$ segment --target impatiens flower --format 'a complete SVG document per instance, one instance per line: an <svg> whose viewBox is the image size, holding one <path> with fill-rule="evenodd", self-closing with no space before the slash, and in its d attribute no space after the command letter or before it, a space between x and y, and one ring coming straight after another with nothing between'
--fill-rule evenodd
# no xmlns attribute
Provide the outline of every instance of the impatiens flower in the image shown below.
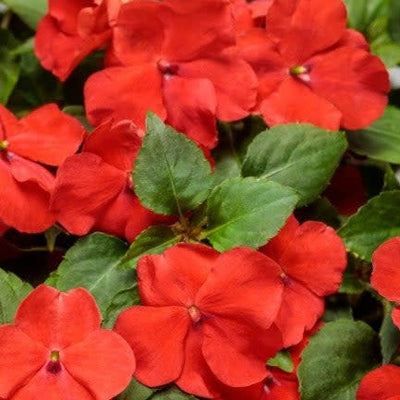
<svg viewBox="0 0 400 400"><path fill-rule="evenodd" d="M244 387L261 381L268 375L264 364L282 345L276 331L269 329L274 320L281 301L282 287L279 281L279 268L274 261L254 250L246 248L238 248L221 254L205 245L181 244L168 249L161 255L152 255L141 258L137 269L139 290L143 305L130 307L119 315L115 328L131 345L137 360L136 378L148 386L158 386L173 382L185 391L203 397L213 397L220 383L235 387Z"/></svg>
<svg viewBox="0 0 400 400"><path fill-rule="evenodd" d="M3 223L20 231L30 233L41 232L50 227L55 221L55 216L49 209L49 199L54 186L54 176L38 162L52 166L58 166L70 155L77 151L85 133L83 126L74 118L62 113L55 104L48 104L34 111L25 117L19 120L4 107L0 105L0 219Z"/></svg>
<svg viewBox="0 0 400 400"><path fill-rule="evenodd" d="M362 379L356 396L357 400L400 400L400 367L387 364L369 373Z"/></svg>
<svg viewBox="0 0 400 400"><path fill-rule="evenodd" d="M387 71L379 58L369 53L367 44L361 35L346 28L346 10L342 0L275 0L267 12L265 30L253 29L241 38L242 56L254 67L259 79L259 100L255 111L261 113L268 125L291 122L308 122L336 131L341 126L348 129L357 129L365 127L381 116L387 101L386 95L390 88Z"/></svg>
<svg viewBox="0 0 400 400"><path fill-rule="evenodd" d="M281 333L285 347L291 346L300 342L306 330L310 330L324 311L324 297L337 291L342 281L342 276L347 264L346 249L341 239L336 233L334 229L320 222L308 221L300 225L292 215L276 237L270 240L268 244L259 250L275 261L280 267L280 274L283 287L282 303L276 319L275 324Z"/></svg>
<svg viewBox="0 0 400 400"><path fill-rule="evenodd" d="M151 211L144 208L140 203L132 188L131 174L134 162L142 142L143 133L130 121L125 120L115 124L109 121L101 125L92 133L86 139L81 153L69 157L57 171L55 190L51 200L51 209L56 215L58 221L70 232L77 235L83 235L94 229L124 237L131 241L143 230L153 223L165 221L164 217L157 216Z"/></svg>
<svg viewBox="0 0 400 400"><path fill-rule="evenodd" d="M111 28L117 17L122 0L49 0L49 11L39 24L35 40L35 53L44 68L49 70L61 80L65 81L72 71L88 54L104 45L111 37Z"/></svg>
<svg viewBox="0 0 400 400"><path fill-rule="evenodd" d="M178 130L185 133L199 144L210 150L217 144L216 118L226 121L238 120L248 115L255 102L257 81L254 73L248 64L237 56L231 46L235 44L234 26L229 2L222 0L193 0L189 1L167 0L161 2L148 0L134 0L123 5L113 35L112 47L107 57L108 68L91 76L85 85L85 104L89 121L96 126L111 116L115 120L132 119L140 128L144 128L146 112L150 110Z"/></svg>
<svg viewBox="0 0 400 400"><path fill-rule="evenodd" d="M60 400L109 400L123 390L128 384L135 367L135 360L131 350L126 342L114 332L100 329L101 317L97 306L91 294L83 288L74 289L67 293L62 293L51 287L40 285L20 305L16 314L14 324L0 325L0 397L9 400L55 399Z"/></svg>
<svg viewBox="0 0 400 400"><path fill-rule="evenodd" d="M373 269L371 277L371 284L376 291L390 301L400 303L400 237L396 237L386 241L376 249L372 256ZM400 330L400 306L398 306L393 309L392 316L393 321Z"/></svg>

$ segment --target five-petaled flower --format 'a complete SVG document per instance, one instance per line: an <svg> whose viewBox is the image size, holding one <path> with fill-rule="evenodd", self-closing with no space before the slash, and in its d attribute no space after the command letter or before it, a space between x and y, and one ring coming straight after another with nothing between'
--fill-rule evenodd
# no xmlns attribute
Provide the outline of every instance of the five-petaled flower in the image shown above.
<svg viewBox="0 0 400 400"><path fill-rule="evenodd" d="M99 310L93 297L86 289L80 288L74 289L67 293L62 293L55 289L41 284L22 302L17 311L14 323L0 326L0 398L12 400L52 399L63 400L77 399L82 400L108 400L123 390L128 384L135 367L135 360L132 352L126 341L113 331L100 329L101 318Z"/></svg>
<svg viewBox="0 0 400 400"><path fill-rule="evenodd" d="M268 374L265 366L266 360L282 347L279 333L269 328L274 320L281 301L282 288L279 282L280 269L276 263L261 253L248 248L237 248L220 254L215 250L204 245L180 244L169 249L161 255L144 256L137 267L139 289L143 306L130 307L119 315L114 329L131 344L137 360L136 378L148 386L159 386L173 381L185 391L204 397L214 397L221 382L234 387L248 386L264 379Z"/></svg>

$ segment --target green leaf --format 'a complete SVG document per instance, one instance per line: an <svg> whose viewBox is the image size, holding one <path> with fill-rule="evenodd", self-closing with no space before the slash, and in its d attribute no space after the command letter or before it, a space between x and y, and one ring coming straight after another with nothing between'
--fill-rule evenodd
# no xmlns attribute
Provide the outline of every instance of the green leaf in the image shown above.
<svg viewBox="0 0 400 400"><path fill-rule="evenodd" d="M148 113L147 120L147 132L144 138L142 147L138 155L134 169L133 178L135 185L135 191L143 205L157 213L171 215L182 215L184 211L193 209L206 199L212 186L213 179L210 165L199 148L190 140L182 134L177 132L172 128L166 125L153 113Z"/></svg>
<svg viewBox="0 0 400 400"><path fill-rule="evenodd" d="M151 400L198 400L194 396L185 393L174 387L170 388L170 389L158 392L153 397L152 395Z"/></svg>
<svg viewBox="0 0 400 400"><path fill-rule="evenodd" d="M14 12L31 28L35 30L40 19L46 14L47 10L47 0L2 0Z"/></svg>
<svg viewBox="0 0 400 400"><path fill-rule="evenodd" d="M377 247L385 241L393 237L400 235L400 191L386 191L373 198L366 204L360 208L358 212L349 218L347 222L338 232L344 241L348 250L367 261L371 261L372 254Z"/></svg>
<svg viewBox="0 0 400 400"><path fill-rule="evenodd" d="M271 181L249 177L250 178L234 178L226 181L215 188L208 199L207 207L208 229L204 234L218 251L223 251L238 246L246 246L257 248L264 244L271 238L276 235L294 209L299 198L292 189Z"/></svg>
<svg viewBox="0 0 400 400"><path fill-rule="evenodd" d="M339 320L325 324L316 335L311 338L309 344L302 354L302 361L298 370L301 396L302 400L355 400L355 395L359 381L366 373L378 365L380 359L379 338L373 329L361 321Z"/></svg>
<svg viewBox="0 0 400 400"><path fill-rule="evenodd" d="M276 354L276 356L268 360L268 361L267 365L271 367L276 367L286 372L290 373L294 371L294 366L293 361L291 356L288 352L284 351L281 351Z"/></svg>
<svg viewBox="0 0 400 400"><path fill-rule="evenodd" d="M379 333L381 347L381 351L383 358L383 363L386 364L391 362L394 357L398 355L399 348L400 342L400 332L398 328L394 324L392 320L392 311L394 307L390 302L384 300L384 317Z"/></svg>
<svg viewBox="0 0 400 400"><path fill-rule="evenodd" d="M400 2L397 0L389 0L390 8L390 12L388 13L389 17L389 30L391 37L399 43L400 43Z"/></svg>
<svg viewBox="0 0 400 400"><path fill-rule="evenodd" d="M159 226L154 226L150 227L137 236L134 242L130 246L128 250L121 260L120 265L121 268L128 268L135 269L139 258L146 254L159 254L180 241L180 237L175 234L169 226L161 225Z"/></svg>
<svg viewBox="0 0 400 400"><path fill-rule="evenodd" d="M348 14L348 23L349 27L353 28L362 32L364 32L369 25L377 18L382 15L388 14L387 13L388 0L344 0L347 8Z"/></svg>
<svg viewBox="0 0 400 400"><path fill-rule="evenodd" d="M154 390L141 384L137 380L133 378L131 382L127 388L115 399L120 400L147 400L154 392Z"/></svg>
<svg viewBox="0 0 400 400"><path fill-rule="evenodd" d="M15 57L12 53L12 49L18 46L18 43L11 33L5 30L0 30L0 103L6 104L16 84L17 84L20 72L20 66Z"/></svg>
<svg viewBox="0 0 400 400"><path fill-rule="evenodd" d="M400 131L398 127L400 126L400 109L392 106L388 106L385 111L384 115L374 123L365 129L356 131L349 131L347 135L350 147L354 151L359 154L368 156L373 159L385 161L398 164L400 163Z"/></svg>
<svg viewBox="0 0 400 400"><path fill-rule="evenodd" d="M0 269L0 324L5 324L13 322L16 310L21 302L33 289L31 285L21 280L14 274L5 272L4 270Z"/></svg>
<svg viewBox="0 0 400 400"><path fill-rule="evenodd" d="M304 205L315 199L327 185L338 165L347 145L344 134L340 132L333 132L308 124L286 124L274 127L259 134L249 146L242 170L243 176L254 176L266 178L293 188L301 195L300 204Z"/></svg>
<svg viewBox="0 0 400 400"><path fill-rule="evenodd" d="M50 284L62 291L66 291L78 287L84 287L92 293L96 300L103 315L105 314L113 299L116 294L131 287L136 283L135 272L130 270L123 270L116 268L127 249L126 243L117 238L100 233L94 233L81 239L73 246L68 250L63 261L59 266L55 275L52 275L46 283Z"/></svg>

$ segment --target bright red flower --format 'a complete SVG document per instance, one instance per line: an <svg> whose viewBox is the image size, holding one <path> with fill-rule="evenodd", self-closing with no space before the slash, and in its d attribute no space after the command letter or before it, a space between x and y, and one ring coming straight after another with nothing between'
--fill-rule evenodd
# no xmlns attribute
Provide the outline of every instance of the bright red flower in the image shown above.
<svg viewBox="0 0 400 400"><path fill-rule="evenodd" d="M125 120L115 124L110 121L103 124L87 137L81 153L69 157L58 170L54 192L51 201L51 209L56 215L58 221L70 232L77 235L83 235L94 229L124 237L131 241L143 230L153 223L165 222L165 217L158 216L142 206L132 189L131 174L134 162L142 142L143 133L130 121Z"/></svg>
<svg viewBox="0 0 400 400"><path fill-rule="evenodd" d="M357 400L400 400L400 367L387 364L369 373L362 379L356 395Z"/></svg>
<svg viewBox="0 0 400 400"><path fill-rule="evenodd" d="M54 176L38 162L53 166L57 166L64 162L66 157L74 153L78 148L85 132L83 126L74 118L62 113L55 104L48 104L34 111L25 117L19 120L4 107L0 105L0 219L3 223L20 231L29 233L42 232L55 222L55 215L49 211L49 199L54 186Z"/></svg>
<svg viewBox="0 0 400 400"><path fill-rule="evenodd" d="M341 238L337 235L334 229L320 222L308 221L300 225L292 215L277 236L270 240L268 244L258 250L275 261L280 267L281 280L283 284L282 302L275 323L282 335L285 348L294 345L301 341L306 330L310 330L324 311L324 297L337 291L342 280L342 275L347 265L346 250Z"/></svg>
<svg viewBox="0 0 400 400"><path fill-rule="evenodd" d="M199 144L210 149L217 144L216 118L227 121L240 119L248 115L255 102L257 80L250 66L236 55L231 47L235 42L234 26L229 2L222 0L194 0L187 2L176 0L167 0L160 2L148 0L136 0L123 5L114 32L111 50L108 56L108 68L91 76L85 85L85 103L89 120L94 126L111 117L116 120L132 119L140 128L144 128L146 111L150 110L178 130L184 132Z"/></svg>
<svg viewBox="0 0 400 400"><path fill-rule="evenodd" d="M367 51L368 46L364 39L358 34L346 29L346 10L342 0L275 0L267 12L265 30L252 30L242 40L242 55L254 68L259 78L259 101L255 111L260 112L268 125L291 122L309 122L335 131L341 126L348 129L357 129L365 127L381 116L387 101L387 93L390 89L388 74L382 62Z"/></svg>
<svg viewBox="0 0 400 400"><path fill-rule="evenodd" d="M373 271L371 277L371 283L375 290L384 297L393 302L400 303L400 237L396 237L386 241L376 249L372 256ZM392 316L393 321L400 329L400 306L398 306L393 309Z"/></svg>
<svg viewBox="0 0 400 400"><path fill-rule="evenodd" d="M101 317L95 301L91 294L83 288L74 289L67 293L61 293L55 289L41 284L22 302L17 311L14 324L0 325L0 397L12 400L51 399L108 400L123 390L128 384L135 367L135 360L131 350L125 341L114 332L100 329Z"/></svg>
<svg viewBox="0 0 400 400"><path fill-rule="evenodd" d="M265 367L266 360L282 347L278 336L269 330L280 304L282 287L279 281L279 267L271 259L252 249L238 248L221 254L205 245L181 244L168 249L161 255L144 256L138 263L138 284L143 306L134 306L121 313L116 322L115 330L123 336L132 347L137 358L136 378L148 386L156 386L174 382L185 391L204 397L213 397L220 381L229 386L247 386L263 380L267 374Z"/></svg>
<svg viewBox="0 0 400 400"><path fill-rule="evenodd" d="M35 39L35 53L44 68L49 70L62 81L66 80L75 67L90 53L106 44L111 37L111 28L117 17L122 0L49 0L49 11L39 24Z"/></svg>

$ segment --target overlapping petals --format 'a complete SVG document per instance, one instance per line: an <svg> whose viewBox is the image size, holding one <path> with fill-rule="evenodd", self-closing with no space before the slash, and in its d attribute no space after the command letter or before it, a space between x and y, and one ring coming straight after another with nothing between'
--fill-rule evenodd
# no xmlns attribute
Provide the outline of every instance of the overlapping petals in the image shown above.
<svg viewBox="0 0 400 400"><path fill-rule="evenodd" d="M174 247L159 256L146 256L139 261L138 270L139 286L145 305L132 307L123 312L118 318L115 328L132 346L138 360L136 376L143 383L154 386L174 381L184 390L199 396L212 397L219 382L232 386L246 386L260 381L266 376L265 361L283 346L278 335L268 334L269 328L274 320L280 304L282 289L279 279L279 267L275 262L255 250L239 248L220 254L202 245L181 244ZM161 328L167 324L174 326L174 335Z"/></svg>
<svg viewBox="0 0 400 400"><path fill-rule="evenodd" d="M46 398L68 399L73 398L92 400L108 400L123 390L128 383L135 367L135 360L131 350L126 342L114 332L100 329L100 312L91 294L84 289L78 288L62 294L58 290L42 285L37 288L21 303L16 315L14 325L0 325L0 373L3 378L0 382L0 397L12 400L27 400L46 394Z"/></svg>

